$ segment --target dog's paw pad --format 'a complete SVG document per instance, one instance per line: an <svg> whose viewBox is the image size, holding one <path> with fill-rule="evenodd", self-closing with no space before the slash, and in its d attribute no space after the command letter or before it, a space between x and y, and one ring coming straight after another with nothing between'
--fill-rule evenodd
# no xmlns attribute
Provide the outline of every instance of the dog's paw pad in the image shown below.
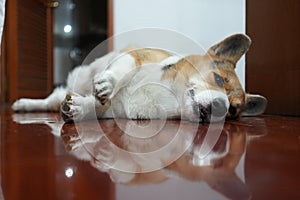
<svg viewBox="0 0 300 200"><path fill-rule="evenodd" d="M112 93L113 87L111 83L107 82L97 82L99 83L95 83L94 88L94 93L96 97L100 100L101 104L105 104L109 99L109 97Z"/></svg>
<svg viewBox="0 0 300 200"><path fill-rule="evenodd" d="M72 95L67 94L65 99L61 104L61 110L62 116L65 122L73 122L77 120L80 120L83 114L82 113L82 109L80 105L80 101L78 101L78 97L70 96Z"/></svg>
<svg viewBox="0 0 300 200"><path fill-rule="evenodd" d="M93 84L94 87L93 88L94 96L99 99L99 100L103 105L108 102L113 91L113 76L108 73L102 75L101 74L94 77Z"/></svg>

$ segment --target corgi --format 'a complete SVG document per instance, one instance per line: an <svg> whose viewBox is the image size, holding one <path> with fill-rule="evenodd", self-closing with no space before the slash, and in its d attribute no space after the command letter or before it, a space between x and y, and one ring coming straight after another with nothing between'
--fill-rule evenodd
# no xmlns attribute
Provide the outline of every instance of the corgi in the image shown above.
<svg viewBox="0 0 300 200"><path fill-rule="evenodd" d="M128 48L118 52L111 52L88 65L75 68L69 75L67 81L67 87L58 87L46 99L29 99L21 98L13 103L12 108L15 111L61 111L64 120L68 122L86 120L94 117L101 118L155 119L181 119L196 122L218 122L228 118L236 118L242 115L252 116L262 114L266 107L267 101L265 97L258 95L246 94L235 72L236 63L249 49L251 41L247 35L241 34L236 34L228 37L210 48L205 55L191 55L183 57L161 49L149 48Z"/></svg>

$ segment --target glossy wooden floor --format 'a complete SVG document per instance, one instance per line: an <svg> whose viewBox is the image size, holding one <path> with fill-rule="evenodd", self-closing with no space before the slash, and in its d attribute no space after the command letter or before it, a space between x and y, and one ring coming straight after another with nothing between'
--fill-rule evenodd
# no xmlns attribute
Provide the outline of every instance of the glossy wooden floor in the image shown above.
<svg viewBox="0 0 300 200"><path fill-rule="evenodd" d="M14 113L3 106L0 110L1 124L1 184L0 199L16 200L21 199L39 200L44 199L106 199L130 200L139 199L187 200L204 199L300 199L300 118L295 118L272 116L264 116L252 118L243 118L237 121L229 121L222 126L218 125L198 124L176 121L143 121L113 120L91 121L73 124L64 124L57 113Z"/></svg>

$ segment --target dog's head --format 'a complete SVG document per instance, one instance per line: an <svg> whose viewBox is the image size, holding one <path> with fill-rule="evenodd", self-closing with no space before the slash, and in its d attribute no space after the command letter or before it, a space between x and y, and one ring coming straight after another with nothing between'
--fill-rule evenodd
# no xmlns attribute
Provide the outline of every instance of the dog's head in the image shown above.
<svg viewBox="0 0 300 200"><path fill-rule="evenodd" d="M235 71L236 64L241 57L246 53L249 48L251 41L248 36L241 34L237 34L229 37L217 44L211 47L204 56L194 55L186 57L177 63L175 67L176 75L174 73L173 75L175 82L185 82L184 111L186 116L191 116L190 119L194 121L196 120L203 121L220 121L226 117L231 118L235 118L244 113L246 115L254 115L261 114L264 110L266 106L266 100L263 96L246 94L242 87ZM179 72L182 76L177 76Z"/></svg>

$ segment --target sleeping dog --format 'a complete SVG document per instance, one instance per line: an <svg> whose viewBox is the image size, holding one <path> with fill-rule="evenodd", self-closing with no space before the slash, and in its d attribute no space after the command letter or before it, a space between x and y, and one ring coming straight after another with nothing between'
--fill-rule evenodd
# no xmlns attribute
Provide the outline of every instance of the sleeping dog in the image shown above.
<svg viewBox="0 0 300 200"><path fill-rule="evenodd" d="M148 48L129 48L119 52L112 52L96 60L89 65L76 68L69 74L66 88L57 88L45 99L19 99L12 106L14 111L61 111L64 121L79 121L93 117L102 118L154 119L178 119L189 120L193 122L217 122L229 118L235 118L242 115L257 115L264 112L267 101L263 96L246 94L241 85L235 71L236 62L248 51L251 41L247 35L237 34L229 37L210 48L205 55L193 55L182 57L160 49Z"/></svg>

